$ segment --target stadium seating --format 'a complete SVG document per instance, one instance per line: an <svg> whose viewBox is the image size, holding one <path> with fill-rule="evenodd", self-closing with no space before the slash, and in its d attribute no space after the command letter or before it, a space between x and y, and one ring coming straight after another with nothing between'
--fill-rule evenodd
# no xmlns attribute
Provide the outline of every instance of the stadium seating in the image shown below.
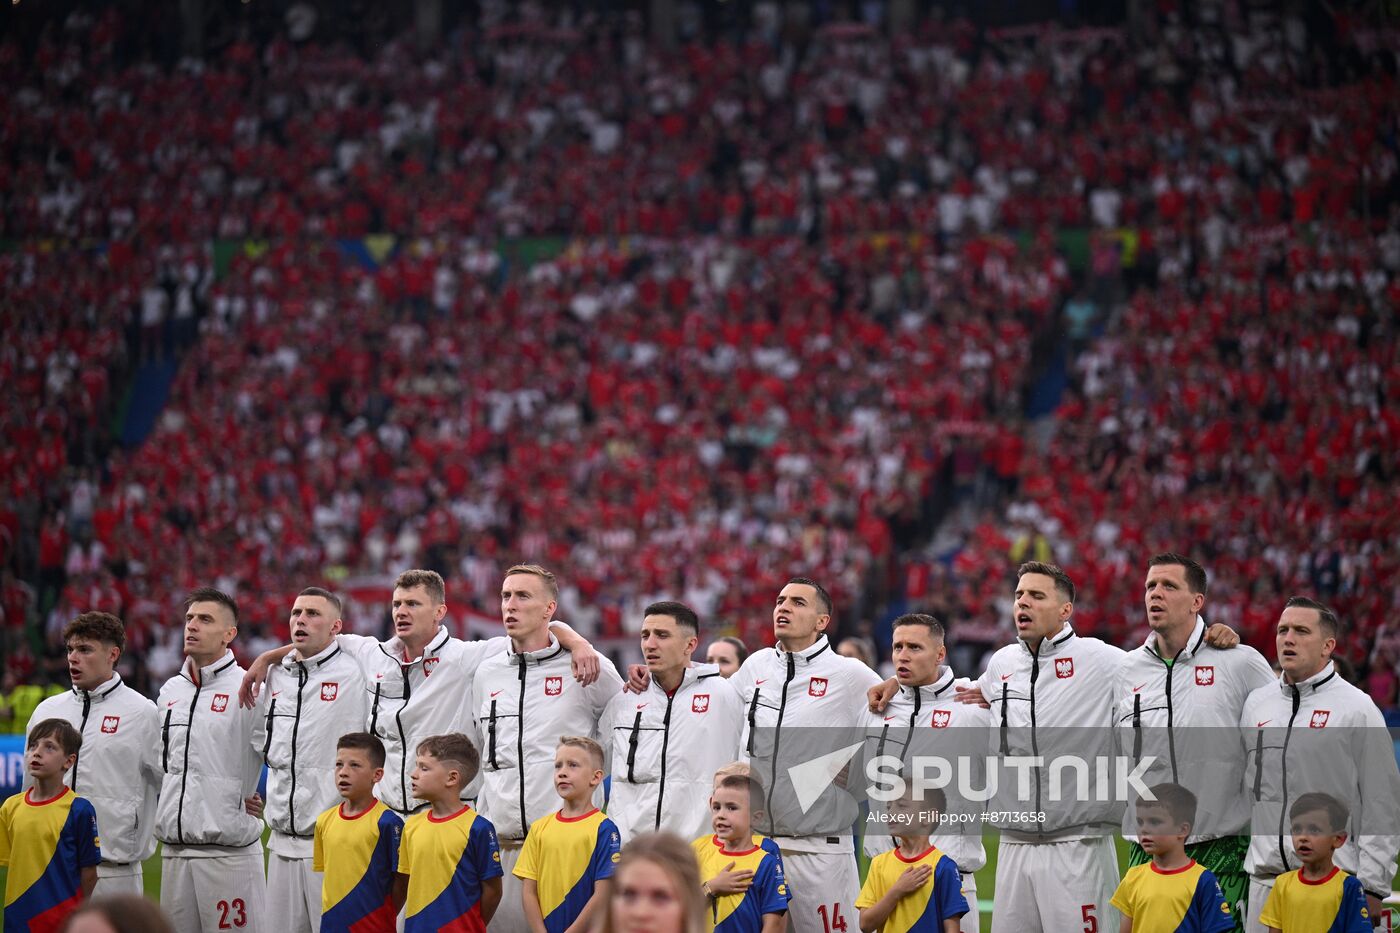
<svg viewBox="0 0 1400 933"><path fill-rule="evenodd" d="M1271 626L1286 595L1308 591L1360 628L1347 656L1394 707L1397 497L1396 310L1400 305L1400 197L1394 43L1362 29L1156 19L1142 36L1047 26L991 32L933 18L891 41L860 30L819 30L800 43L763 31L664 50L632 28L465 27L441 53L421 57L401 38L365 61L336 44L231 43L210 61L163 70L125 41L148 24L111 10L44 36L33 56L0 39L0 76L15 93L0 114L0 271L8 338L0 352L5 491L0 499L5 627L48 634L6 663L38 665L77 606L121 610L138 645L165 659L179 595L198 582L237 592L255 639L275 638L295 590L426 565L447 573L454 604L492 611L500 566L526 554L558 568L569 583L565 616L602 637L628 632L649 599L679 596L714 623L761 642L777 582L799 570L826 580L852 633L904 606L932 607L953 622L954 636L990 645L1008 639L1007 575L1021 557L1052 556L1080 580L1079 629L1126 642L1138 637L1144 559L1158 549L1188 550L1213 573L1208 611L1271 655ZM179 361L167 403L141 446L114 444L141 371Z"/></svg>

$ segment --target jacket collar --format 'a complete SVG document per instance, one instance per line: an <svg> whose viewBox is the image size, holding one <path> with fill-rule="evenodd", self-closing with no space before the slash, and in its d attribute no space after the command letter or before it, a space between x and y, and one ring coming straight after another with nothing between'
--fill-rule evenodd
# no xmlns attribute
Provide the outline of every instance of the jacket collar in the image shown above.
<svg viewBox="0 0 1400 933"><path fill-rule="evenodd" d="M91 702L99 702L113 693L123 682L119 674L114 673L111 678L95 689L90 691L81 689L75 685L70 687L71 692L79 699L85 699Z"/></svg>
<svg viewBox="0 0 1400 933"><path fill-rule="evenodd" d="M1073 640L1075 633L1070 623L1066 622L1056 635L1042 639L1038 653L1039 657L1048 657L1057 653ZM1029 646L1024 639L1018 637L1017 642L1026 654L1032 654Z"/></svg>
<svg viewBox="0 0 1400 933"><path fill-rule="evenodd" d="M1282 694L1286 697L1291 698L1295 689L1304 696L1315 694L1334 681L1336 674L1333 662L1329 661L1319 672L1297 684L1288 684L1284 679L1284 675L1280 673L1278 681Z"/></svg>
<svg viewBox="0 0 1400 933"><path fill-rule="evenodd" d="M829 640L825 634L819 634L817 641L806 649L796 652L788 653L779 642L774 649L780 660L786 661L790 656L796 663L809 664L829 649Z"/></svg>
<svg viewBox="0 0 1400 933"><path fill-rule="evenodd" d="M1150 631L1144 644L1148 652L1162 660L1168 661L1186 660L1192 658L1201 648L1205 642L1206 623L1198 613L1195 618L1195 623L1184 648L1174 658L1168 658L1159 652L1157 636L1155 632Z"/></svg>
<svg viewBox="0 0 1400 933"><path fill-rule="evenodd" d="M682 680L675 693L679 693L701 680L719 676L720 672L717 665L705 663L697 663L692 665L684 670ZM668 695L653 676L649 683L648 689L664 697Z"/></svg>
<svg viewBox="0 0 1400 933"><path fill-rule="evenodd" d="M404 644L399 636L395 636L387 642L381 644L381 650L398 664L410 666L420 663L426 658L435 655L441 651L451 636L446 627L440 625L438 631L430 641L421 656L407 661L404 660Z"/></svg>
<svg viewBox="0 0 1400 933"><path fill-rule="evenodd" d="M507 638L506 654L511 663L518 663L522 661L527 664L538 664L555 657L564 652L564 650L551 630L548 634L549 642L546 647L535 651L517 652L511 642Z"/></svg>
<svg viewBox="0 0 1400 933"><path fill-rule="evenodd" d="M282 660L281 665L286 671L292 671L300 664L315 670L323 666L340 653L341 649L336 639L332 638L330 644L320 652L310 658L302 659L298 657L298 653L295 649L287 654Z"/></svg>
<svg viewBox="0 0 1400 933"><path fill-rule="evenodd" d="M899 690L900 694L904 699L912 701L917 697L922 704L931 702L947 695L955 679L955 674L950 666L944 665L940 669L937 679L931 684L916 686L900 686Z"/></svg>
<svg viewBox="0 0 1400 933"><path fill-rule="evenodd" d="M194 665L194 660L187 656L182 667L181 675L191 682L201 686L208 684L236 664L236 658L231 650L226 649L225 654L213 663L197 670Z"/></svg>

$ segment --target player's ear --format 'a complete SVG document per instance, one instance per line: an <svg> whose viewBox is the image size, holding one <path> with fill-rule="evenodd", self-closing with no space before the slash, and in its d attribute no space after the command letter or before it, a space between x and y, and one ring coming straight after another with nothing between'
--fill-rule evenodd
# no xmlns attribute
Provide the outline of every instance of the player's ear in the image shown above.
<svg viewBox="0 0 1400 933"><path fill-rule="evenodd" d="M77 760L77 754L69 754L65 756L64 767L65 771L72 768Z"/></svg>
<svg viewBox="0 0 1400 933"><path fill-rule="evenodd" d="M384 773L383 767L374 769L373 781L377 784L383 779Z"/></svg>

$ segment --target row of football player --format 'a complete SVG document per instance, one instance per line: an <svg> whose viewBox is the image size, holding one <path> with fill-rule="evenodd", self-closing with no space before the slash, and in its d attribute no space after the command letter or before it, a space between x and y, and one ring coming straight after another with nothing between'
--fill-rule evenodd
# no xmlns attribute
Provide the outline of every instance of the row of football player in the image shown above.
<svg viewBox="0 0 1400 933"><path fill-rule="evenodd" d="M617 671L554 617L557 590L552 573L528 564L507 571L501 594L504 638L462 643L440 625L448 609L442 579L428 571L401 574L393 596L394 635L384 642L340 632L336 597L312 587L297 598L291 616L292 645L259 659L245 677L228 648L237 633L237 606L214 589L191 593L186 616L186 667L162 689L156 714L112 673L122 633L95 630L86 615L67 631L75 688L35 716L65 715L96 740L72 778L101 811L107 795L124 848L109 849L98 882L139 888L141 861L154 845L136 826L165 841L165 902L195 925L218 926L210 906L250 897L258 854L261 824L244 810L263 759L269 766L267 818L272 830L267 876L268 903L296 929L310 929L320 901L310 852L315 819L333 800L333 744L356 721L386 744L386 767L377 795L393 810L409 813L411 750L423 736L461 731L481 748L482 774L467 791L499 833L503 864L514 867L531 823L553 810L549 765L559 735L599 735L611 761L613 817L623 835L668 828L690 838L705 824L710 775L749 748L754 730L868 725L867 692L882 693L875 673L831 650L824 633L831 620L831 602L818 582L798 577L783 587L772 610L776 647L755 652L731 680L689 658L698 644L698 619L678 602L649 606L641 638L646 670L632 671L638 696L622 693ZM982 680L954 688L941 626L926 617L905 617L895 632L893 698L882 714L914 726L1003 724L1029 730L1108 724L1130 680L1151 724L1173 728L1299 721L1294 700L1332 725L1381 724L1373 703L1331 671L1337 619L1317 603L1295 599L1279 618L1281 679L1225 629L1210 645L1200 613L1207 596L1204 570L1184 556L1158 555L1147 569L1144 603L1151 634L1144 645L1129 653L1072 632L1074 584L1060 568L1036 563L1021 566L1011 605L1019 638L995 654ZM1119 879L1105 815L1089 801L1048 812L1039 832L1002 834L994 928L1073 929L1114 919L1111 897ZM775 826L793 884L792 921L799 930L823 930L854 902L859 880L850 835L788 835ZM1282 838L1249 835L1249 805L1241 788L1221 789L1244 807L1236 830L1193 843L1237 909L1261 906L1273 879L1298 863ZM1357 872L1373 899L1387 890L1397 846L1390 835L1362 835L1339 850L1338 863ZM1395 806L1394 786L1363 786L1367 772L1358 768L1340 797L1349 805ZM1286 759L1269 764L1263 798L1283 808L1282 783L1302 763ZM974 897L974 872L986 862L980 840L960 838L968 852L952 852ZM510 891L492 928L527 929ZM1198 674L1170 681L1171 668L1192 663ZM1175 701L1170 723L1162 712L1168 682ZM1307 788L1296 774L1286 785L1294 796ZM96 769L105 741L116 753ZM1041 665L1054 665L1055 677L1038 678ZM964 930L978 925L975 910L963 919ZM1348 781L1332 774L1328 790Z"/></svg>

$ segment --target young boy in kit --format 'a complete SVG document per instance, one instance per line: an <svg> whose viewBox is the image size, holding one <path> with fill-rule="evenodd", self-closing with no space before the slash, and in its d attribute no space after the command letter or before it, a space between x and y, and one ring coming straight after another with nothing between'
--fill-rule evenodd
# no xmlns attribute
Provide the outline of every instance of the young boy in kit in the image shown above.
<svg viewBox="0 0 1400 933"><path fill-rule="evenodd" d="M411 781L412 797L428 802L429 808L410 817L405 823L400 847L398 872L406 881L406 913L404 933L427 933L431 931L483 933L499 905L502 891L500 853L493 825L460 799L461 790L476 776L480 765L479 752L465 735L454 733L429 737L419 744Z"/></svg>
<svg viewBox="0 0 1400 933"><path fill-rule="evenodd" d="M1305 793L1296 800L1290 810L1290 829L1294 850L1303 864L1300 868L1277 877L1260 915L1260 921L1274 933L1302 933L1325 930L1337 933L1370 933L1372 927L1364 891L1358 879L1333 865L1333 852L1344 844L1349 813L1340 801L1325 793Z"/></svg>
<svg viewBox="0 0 1400 933"><path fill-rule="evenodd" d="M514 875L522 880L523 911L533 933L581 933L606 912L614 867L620 856L620 838L617 826L592 804L593 793L603 780L604 754L600 745L590 738L562 735L554 760L554 787L563 801L562 809L531 824Z"/></svg>
<svg viewBox="0 0 1400 933"><path fill-rule="evenodd" d="M61 929L67 917L90 895L97 881L97 866L101 859L95 809L89 801L74 794L64 783L64 776L76 760L82 740L79 732L66 720L55 718L40 721L29 733L26 748L28 770L34 784L28 791L12 796L0 806L0 866L8 867L4 896L4 933L34 933Z"/></svg>
<svg viewBox="0 0 1400 933"><path fill-rule="evenodd" d="M916 928L957 933L962 916L970 910L962 891L962 881L956 862L930 842L940 815L946 808L946 794L938 788L916 791L910 785L900 797L890 803L887 810L897 844L896 849L878 854L871 862L867 877L855 905L859 910L859 925L862 932L905 933Z"/></svg>
<svg viewBox="0 0 1400 933"><path fill-rule="evenodd" d="M764 811L754 808L764 800L762 785L749 774L727 774L718 778L710 800L713 835L702 837L691 843L699 864L703 891L708 899L707 926L717 933L778 933L786 928L788 907L791 896L786 880L780 851L774 840L752 833L753 818Z"/></svg>
<svg viewBox="0 0 1400 933"><path fill-rule="evenodd" d="M1135 811L1139 845L1153 860L1129 869L1110 902L1123 913L1122 933L1228 933L1235 929L1235 919L1214 875L1185 854L1185 842L1191 833L1196 814L1197 799L1187 788L1165 782L1149 789L1155 800L1139 799Z"/></svg>
<svg viewBox="0 0 1400 933"><path fill-rule="evenodd" d="M387 753L380 739L368 733L361 732L342 735L336 744L335 784L344 802L318 816L314 831L313 870L323 873L320 933L394 933L397 913L403 904L405 887L397 882L403 819L374 797L374 787L382 777Z"/></svg>

